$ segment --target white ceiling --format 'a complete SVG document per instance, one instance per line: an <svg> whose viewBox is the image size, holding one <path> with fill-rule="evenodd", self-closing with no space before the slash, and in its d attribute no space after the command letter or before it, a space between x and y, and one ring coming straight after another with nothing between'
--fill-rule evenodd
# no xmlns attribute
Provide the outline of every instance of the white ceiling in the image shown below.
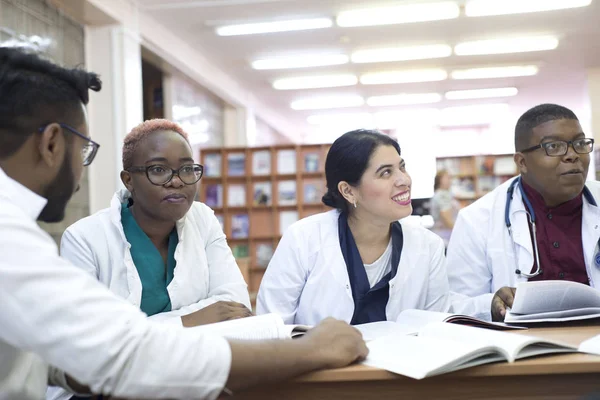
<svg viewBox="0 0 600 400"><path fill-rule="evenodd" d="M376 95L404 93L445 92L451 90L487 88L514 86L520 90L517 96L505 99L443 101L433 105L437 108L463 105L504 102L510 104L512 110L518 113L538 103L555 102L580 110L586 107L586 68L600 67L600 1L596 0L588 7L530 14L469 18L462 15L458 19L410 24L350 28L335 27L317 30L225 37L217 36L214 31L216 26L233 23L242 23L317 17L335 17L339 12L359 8L415 3L415 1L305 0L138 0L141 9L195 47L215 64L252 91L276 112L298 127L296 134L309 132L312 128L306 121L307 116L322 113L392 111L400 107L360 107L348 109L313 111L293 111L288 104L295 100L314 96L356 94L366 97ZM463 41L538 34L556 34L561 42L556 50L515 54L476 56L454 56L433 60L359 64L274 71L255 71L250 66L250 62L257 59L318 53L349 53L359 49L442 43L453 45ZM539 74L531 77L459 81L449 79L441 82L366 86L359 85L342 88L278 91L270 85L277 78L338 73L360 74L387 70L438 67L449 70L472 67L532 64L540 66Z"/></svg>

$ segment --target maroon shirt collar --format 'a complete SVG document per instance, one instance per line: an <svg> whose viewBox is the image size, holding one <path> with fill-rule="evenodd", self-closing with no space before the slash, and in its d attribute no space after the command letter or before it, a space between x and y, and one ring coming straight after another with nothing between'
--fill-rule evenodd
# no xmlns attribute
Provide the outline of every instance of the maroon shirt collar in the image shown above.
<svg viewBox="0 0 600 400"><path fill-rule="evenodd" d="M542 195L537 192L534 188L527 184L521 179L523 189L527 197L531 203L536 214L545 214L550 213L557 215L570 215L578 211L583 206L582 191L573 199L559 205L551 208L546 205Z"/></svg>

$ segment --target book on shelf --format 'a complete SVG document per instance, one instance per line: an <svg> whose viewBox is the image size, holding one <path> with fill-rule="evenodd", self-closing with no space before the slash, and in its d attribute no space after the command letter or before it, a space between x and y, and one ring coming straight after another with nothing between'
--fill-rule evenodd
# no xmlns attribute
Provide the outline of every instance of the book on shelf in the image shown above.
<svg viewBox="0 0 600 400"><path fill-rule="evenodd" d="M233 245L232 248L232 252L234 257L237 258L244 258L249 256L249 250L248 245L242 244L238 244L240 245Z"/></svg>
<svg viewBox="0 0 600 400"><path fill-rule="evenodd" d="M441 322L432 322L419 329L416 335L406 335L396 334L381 336L368 342L369 354L363 364L383 369L416 379L421 379L483 364L506 361L511 363L519 359L547 354L577 352L577 347L564 343L532 336Z"/></svg>
<svg viewBox="0 0 600 400"><path fill-rule="evenodd" d="M311 173L320 171L319 170L319 153L315 152L310 152L312 153L306 153L304 156L304 172Z"/></svg>
<svg viewBox="0 0 600 400"><path fill-rule="evenodd" d="M271 173L271 154L269 150L262 150L252 153L252 174L257 176L268 175Z"/></svg>
<svg viewBox="0 0 600 400"><path fill-rule="evenodd" d="M277 153L277 174L296 174L296 151L292 149L290 150L279 150Z"/></svg>
<svg viewBox="0 0 600 400"><path fill-rule="evenodd" d="M305 181L303 185L303 202L306 204L316 204L321 202L323 192L322 188L323 184L322 182L310 181Z"/></svg>
<svg viewBox="0 0 600 400"><path fill-rule="evenodd" d="M249 219L247 214L232 214L231 229L231 237L234 239L243 239L248 238L249 234Z"/></svg>
<svg viewBox="0 0 600 400"><path fill-rule="evenodd" d="M223 205L223 188L221 184L207 184L205 194L205 199L204 203L208 206L212 208L221 208Z"/></svg>
<svg viewBox="0 0 600 400"><path fill-rule="evenodd" d="M282 236L287 229L287 228L297 221L298 221L298 212L296 211L281 211L279 215L279 227L280 233Z"/></svg>
<svg viewBox="0 0 600 400"><path fill-rule="evenodd" d="M600 291L589 286L576 282L557 280L522 282L517 284L515 297L512 307L505 316L505 322L521 324L557 322L600 318Z"/></svg>
<svg viewBox="0 0 600 400"><path fill-rule="evenodd" d="M272 189L271 182L255 182L253 186L254 186L253 199L253 205L261 205L268 206L272 204Z"/></svg>
<svg viewBox="0 0 600 400"><path fill-rule="evenodd" d="M245 176L245 153L229 153L227 158L228 162L228 176Z"/></svg>
<svg viewBox="0 0 600 400"><path fill-rule="evenodd" d="M232 340L258 340L281 339L291 339L299 337L305 334L311 327L304 325L288 325L284 324L283 320L278 314L264 314L264 315L248 317L210 324L187 328L183 329L194 330L200 334L211 334L220 336Z"/></svg>
<svg viewBox="0 0 600 400"><path fill-rule="evenodd" d="M274 251L272 243L260 243L256 245L256 263L258 267L266 268L273 255Z"/></svg>
<svg viewBox="0 0 600 400"><path fill-rule="evenodd" d="M517 167L512 156L500 156L496 157L494 161L493 172L496 175L505 175L514 176L518 174Z"/></svg>
<svg viewBox="0 0 600 400"><path fill-rule="evenodd" d="M282 181L278 182L278 205L294 205L297 203L296 190L296 181L291 180Z"/></svg>
<svg viewBox="0 0 600 400"><path fill-rule="evenodd" d="M204 157L204 171L203 175L206 177L220 177L221 175L222 159L221 154L215 153L207 153Z"/></svg>
<svg viewBox="0 0 600 400"><path fill-rule="evenodd" d="M451 187L451 191L453 195L459 198L475 198L476 196L475 187L475 183L473 178L454 178Z"/></svg>
<svg viewBox="0 0 600 400"><path fill-rule="evenodd" d="M227 203L229 207L244 207L246 204L246 189L245 184L230 184L228 187L228 194Z"/></svg>

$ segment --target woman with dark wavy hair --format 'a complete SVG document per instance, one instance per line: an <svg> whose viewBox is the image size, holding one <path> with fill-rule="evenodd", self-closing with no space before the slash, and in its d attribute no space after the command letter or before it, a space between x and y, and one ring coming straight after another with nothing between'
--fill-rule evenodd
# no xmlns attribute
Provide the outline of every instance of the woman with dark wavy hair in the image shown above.
<svg viewBox="0 0 600 400"><path fill-rule="evenodd" d="M327 156L325 167L327 190L321 201L335 210L308 217L292 225L284 234L263 278L257 300L257 313L279 313L287 323L312 325L330 316L355 324L387 320L395 321L402 310L418 309L447 312L450 308L450 298L442 238L421 227L400 221L411 214L411 180L402 157L399 144L393 139L376 131L356 130L344 134L333 143Z"/></svg>

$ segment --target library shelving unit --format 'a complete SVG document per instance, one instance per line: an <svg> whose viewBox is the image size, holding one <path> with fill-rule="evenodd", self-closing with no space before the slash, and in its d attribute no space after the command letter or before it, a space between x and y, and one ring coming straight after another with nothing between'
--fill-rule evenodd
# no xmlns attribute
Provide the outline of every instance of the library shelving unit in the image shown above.
<svg viewBox="0 0 600 400"><path fill-rule="evenodd" d="M264 272L284 230L291 224L301 218L328 210L320 200L326 189L324 169L325 158L330 145L284 145L280 146L249 148L218 148L201 150L200 159L205 168L204 175L200 182L199 200L213 209L223 228L230 246L248 284L253 302Z"/></svg>
<svg viewBox="0 0 600 400"><path fill-rule="evenodd" d="M513 160L513 154L503 154L501 155L478 155L436 158L436 163L437 171L446 170L449 174L452 180L452 185L451 190L455 197L463 207L475 201L494 189L505 181L518 174L517 168Z"/></svg>

